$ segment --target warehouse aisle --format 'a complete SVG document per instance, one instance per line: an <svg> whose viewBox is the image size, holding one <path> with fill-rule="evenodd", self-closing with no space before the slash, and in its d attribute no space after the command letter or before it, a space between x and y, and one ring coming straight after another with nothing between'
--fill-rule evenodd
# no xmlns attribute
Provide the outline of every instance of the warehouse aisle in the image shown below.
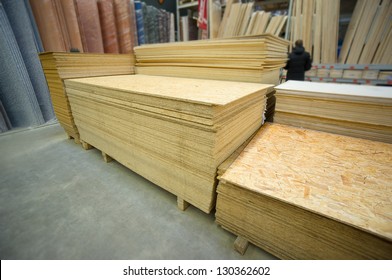
<svg viewBox="0 0 392 280"><path fill-rule="evenodd" d="M232 249L235 236L225 231L214 223L214 214L207 215L194 207L189 207L184 213L178 210L175 196L158 187L114 161L108 164L103 161L100 152L94 149L87 151L67 138L59 124L33 129L0 134L0 259L274 259L273 256L252 245L243 257Z"/></svg>

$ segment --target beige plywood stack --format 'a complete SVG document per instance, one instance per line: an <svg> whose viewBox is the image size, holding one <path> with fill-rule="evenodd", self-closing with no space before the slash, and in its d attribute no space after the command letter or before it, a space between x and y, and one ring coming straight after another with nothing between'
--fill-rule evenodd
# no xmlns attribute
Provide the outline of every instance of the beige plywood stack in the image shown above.
<svg viewBox="0 0 392 280"><path fill-rule="evenodd" d="M79 140L79 134L74 122L68 99L64 89L63 79L86 77L114 75L126 74L130 74L134 73L134 58L132 55L106 54L69 53L61 52L47 52L39 55L49 88L54 109L57 119L70 138L74 138L77 143Z"/></svg>
<svg viewBox="0 0 392 280"><path fill-rule="evenodd" d="M117 76L66 80L65 83L73 114L82 142L90 144L147 179L177 196L179 203L183 205L184 201L193 205L205 212L209 213L215 204L216 171L218 166L261 126L266 103L266 94L272 89L272 85L167 77L140 75Z"/></svg>
<svg viewBox="0 0 392 280"><path fill-rule="evenodd" d="M392 1L372 0L358 0L356 5L345 36L339 58L339 63L354 64L392 64L392 33Z"/></svg>
<svg viewBox="0 0 392 280"><path fill-rule="evenodd" d="M266 123L240 155L221 177L217 190L216 222L226 229L282 259L392 259L392 145L384 143L276 124Z"/></svg>
<svg viewBox="0 0 392 280"><path fill-rule="evenodd" d="M147 45L141 46L135 48L136 62L136 73L141 74L208 79L225 80L274 84L279 84L280 68L284 66L287 60L287 53L288 41L272 35L267 34L265 35L228 39L205 40L164 44Z"/></svg>
<svg viewBox="0 0 392 280"><path fill-rule="evenodd" d="M392 90L390 87L338 84L325 84L295 81L289 81L276 87L276 103L274 121L279 123L319 130L350 136L385 142L392 143Z"/></svg>

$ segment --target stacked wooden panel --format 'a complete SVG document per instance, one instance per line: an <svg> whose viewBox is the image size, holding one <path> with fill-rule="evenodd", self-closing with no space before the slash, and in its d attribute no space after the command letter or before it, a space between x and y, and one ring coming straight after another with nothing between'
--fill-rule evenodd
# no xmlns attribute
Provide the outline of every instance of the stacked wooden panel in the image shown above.
<svg viewBox="0 0 392 280"><path fill-rule="evenodd" d="M389 144L276 124L266 123L241 154L220 178L217 192L216 220L222 227L279 257L285 259L392 259L392 145Z"/></svg>
<svg viewBox="0 0 392 280"><path fill-rule="evenodd" d="M266 93L272 89L272 85L166 77L139 75L116 76L65 80L66 90L81 140L95 147L137 173L177 196L181 201L185 201L208 213L215 205L216 168L254 132L260 127L266 104Z"/></svg>
<svg viewBox="0 0 392 280"><path fill-rule="evenodd" d="M163 44L147 45L134 48L137 61L136 73L141 74L157 75L211 79L279 84L279 69L285 65L287 58L287 53L288 41L269 34L251 37L244 37L236 39L202 40L198 41Z"/></svg>
<svg viewBox="0 0 392 280"><path fill-rule="evenodd" d="M58 120L69 136L78 141L79 137L78 131L75 125L67 96L64 89L63 80L71 78L86 77L114 75L126 74L130 74L134 73L134 58L132 55L118 54L100 54L50 52L40 54L40 59L48 85L50 91L53 107Z"/></svg>
<svg viewBox="0 0 392 280"><path fill-rule="evenodd" d="M392 143L392 90L390 87L338 84L325 84L295 81L289 81L276 87L276 103L274 121L279 123L302 127L351 136Z"/></svg>
<svg viewBox="0 0 392 280"><path fill-rule="evenodd" d="M392 64L391 52L392 41L391 37L392 27L392 1L372 0L358 0L345 36L339 58L339 62L350 64L368 64L372 63L377 64Z"/></svg>

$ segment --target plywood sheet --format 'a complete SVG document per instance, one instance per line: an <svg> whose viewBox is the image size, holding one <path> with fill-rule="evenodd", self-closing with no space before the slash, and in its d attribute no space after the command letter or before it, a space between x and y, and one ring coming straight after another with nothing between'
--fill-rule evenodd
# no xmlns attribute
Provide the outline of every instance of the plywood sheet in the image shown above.
<svg viewBox="0 0 392 280"><path fill-rule="evenodd" d="M95 147L144 177L207 213L214 207L215 200L216 172L217 166L238 148L262 124L264 111L266 106L266 96L272 89L272 85L268 85L171 77L139 75L120 75L115 76L74 79L65 80L66 89L76 124L82 140Z"/></svg>
<svg viewBox="0 0 392 280"><path fill-rule="evenodd" d="M392 180L391 176L392 148L391 144L382 143L275 124L266 124L253 139L243 152L220 179L224 183L229 183L324 216L388 240L392 242Z"/></svg>
<svg viewBox="0 0 392 280"><path fill-rule="evenodd" d="M79 136L72 114L68 99L63 86L63 80L69 78L101 76L120 74L129 74L134 73L134 57L131 55L107 54L75 53L57 52L41 53L39 56L49 88L53 106L57 118L62 126L70 136L78 140Z"/></svg>
<svg viewBox="0 0 392 280"><path fill-rule="evenodd" d="M366 86L346 84L335 84L333 83L325 84L321 87L319 83L306 82L296 81L289 81L275 87L276 90L289 91L294 91L299 95L307 95L310 93L319 93L323 96L327 96L331 98L343 98L355 100L360 100L373 101L377 103L387 104L391 104L392 96L392 91L389 87L371 86Z"/></svg>

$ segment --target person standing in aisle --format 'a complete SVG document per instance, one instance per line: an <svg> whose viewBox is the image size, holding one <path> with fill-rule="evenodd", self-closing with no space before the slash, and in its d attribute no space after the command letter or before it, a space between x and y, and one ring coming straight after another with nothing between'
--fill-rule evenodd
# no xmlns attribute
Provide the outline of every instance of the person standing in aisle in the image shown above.
<svg viewBox="0 0 392 280"><path fill-rule="evenodd" d="M292 51L289 55L289 58L285 67L283 68L287 70L286 81L293 80L304 81L305 77L305 71L309 71L312 65L312 61L309 53L305 51L302 40L298 40L295 42L295 46Z"/></svg>

